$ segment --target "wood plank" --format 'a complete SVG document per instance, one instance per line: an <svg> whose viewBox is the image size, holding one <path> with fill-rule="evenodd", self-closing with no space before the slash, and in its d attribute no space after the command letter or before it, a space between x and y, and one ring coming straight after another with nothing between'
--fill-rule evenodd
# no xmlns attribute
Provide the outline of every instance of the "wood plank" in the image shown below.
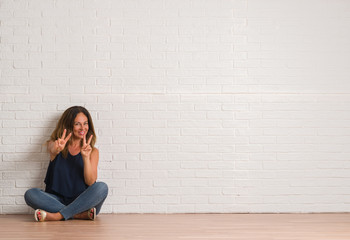
<svg viewBox="0 0 350 240"><path fill-rule="evenodd" d="M32 215L0 215L0 239L111 239L128 239L137 240L150 239L154 240L181 239L195 240L216 239L263 240L308 240L312 239L319 240L350 240L350 214L345 213L343 214L102 214L97 217L96 221L82 220L74 220L54 222L35 222Z"/></svg>

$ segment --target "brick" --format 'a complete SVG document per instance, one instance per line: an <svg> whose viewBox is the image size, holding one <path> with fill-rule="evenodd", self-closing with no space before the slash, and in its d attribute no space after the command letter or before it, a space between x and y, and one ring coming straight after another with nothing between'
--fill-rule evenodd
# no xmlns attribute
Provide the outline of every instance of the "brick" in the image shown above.
<svg viewBox="0 0 350 240"><path fill-rule="evenodd" d="M6 180L19 179L29 179L30 174L28 173L30 172L20 171L6 171L8 172L3 172L2 177L2 178Z"/></svg>
<svg viewBox="0 0 350 240"><path fill-rule="evenodd" d="M197 111L199 112L189 112L181 113L181 119L204 119L206 118L206 114L205 112L201 112Z"/></svg>
<svg viewBox="0 0 350 240"><path fill-rule="evenodd" d="M2 86L0 89L0 93L3 94L26 94L28 91L28 87L18 86ZM26 77L24 73L23 76L19 76L15 74L12 75L15 77ZM2 75L5 76L9 76L6 73Z"/></svg>
<svg viewBox="0 0 350 240"><path fill-rule="evenodd" d="M141 111L129 111L131 112L127 112L125 116L126 119L150 119L152 118L152 114L151 112Z"/></svg>
<svg viewBox="0 0 350 240"><path fill-rule="evenodd" d="M0 183L0 187L3 188L14 188L15 186L15 180L2 180ZM1 195L1 190L0 193Z"/></svg>
<svg viewBox="0 0 350 240"><path fill-rule="evenodd" d="M164 120L142 120L144 121L140 121L140 127L145 128L165 128L166 126L166 121Z"/></svg>
<svg viewBox="0 0 350 240"><path fill-rule="evenodd" d="M126 95L124 98L126 103L130 102L133 103L137 102L138 103L145 103L152 102L152 98L151 96L143 95Z"/></svg>
<svg viewBox="0 0 350 240"><path fill-rule="evenodd" d="M7 205L2 207L2 214L19 214L28 213L28 209L29 209L27 205Z"/></svg>
<svg viewBox="0 0 350 240"><path fill-rule="evenodd" d="M15 152L15 145L3 145L1 146L0 147L0 152L3 153L11 153Z"/></svg>
<svg viewBox="0 0 350 240"><path fill-rule="evenodd" d="M163 179L159 180L154 180L153 183L155 187L173 187L180 186L180 180L172 179Z"/></svg>

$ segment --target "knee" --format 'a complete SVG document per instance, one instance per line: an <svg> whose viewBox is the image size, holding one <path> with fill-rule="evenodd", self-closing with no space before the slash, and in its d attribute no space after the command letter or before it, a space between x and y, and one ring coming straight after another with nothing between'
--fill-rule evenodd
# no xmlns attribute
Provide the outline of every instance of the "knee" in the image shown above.
<svg viewBox="0 0 350 240"><path fill-rule="evenodd" d="M108 185L106 183L102 182L97 182L94 184L96 188L97 188L99 193L104 196L107 197L108 193Z"/></svg>
<svg viewBox="0 0 350 240"><path fill-rule="evenodd" d="M41 190L38 188L33 188L28 190L27 190L24 195L24 198L27 204L31 202L31 201Z"/></svg>

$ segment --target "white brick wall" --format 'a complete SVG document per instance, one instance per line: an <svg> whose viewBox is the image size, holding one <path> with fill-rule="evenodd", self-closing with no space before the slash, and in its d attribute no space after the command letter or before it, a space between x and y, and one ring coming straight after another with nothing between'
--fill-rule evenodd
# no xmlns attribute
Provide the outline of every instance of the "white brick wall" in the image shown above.
<svg viewBox="0 0 350 240"><path fill-rule="evenodd" d="M0 213L27 213L31 211L24 203L23 194L29 187L44 187L43 182L49 158L42 145L49 136L63 110L72 105L84 105L91 111L98 134L98 146L100 150L99 180L109 183L110 193L102 212L124 213L231 212L348 212L350 205L350 69L350 34L349 1L241 0L99 0L0 0Z"/></svg>

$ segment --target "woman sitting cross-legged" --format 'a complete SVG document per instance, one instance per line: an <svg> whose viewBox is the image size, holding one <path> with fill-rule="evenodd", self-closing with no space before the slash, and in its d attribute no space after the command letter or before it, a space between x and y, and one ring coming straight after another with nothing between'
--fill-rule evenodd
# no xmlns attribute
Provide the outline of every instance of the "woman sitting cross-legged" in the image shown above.
<svg viewBox="0 0 350 240"><path fill-rule="evenodd" d="M34 215L35 221L47 221L75 219L87 219L94 220L101 209L102 205L108 194L108 188L106 184L102 182L96 182L97 178L97 168L99 160L99 154L98 149L94 147L96 140L96 136L91 116L89 112L83 107L75 106L67 109L61 117L47 144L47 148L50 155L50 163L47 171L45 180L46 186L45 191L35 188L27 190L24 196L26 203L31 207L36 210Z"/></svg>

